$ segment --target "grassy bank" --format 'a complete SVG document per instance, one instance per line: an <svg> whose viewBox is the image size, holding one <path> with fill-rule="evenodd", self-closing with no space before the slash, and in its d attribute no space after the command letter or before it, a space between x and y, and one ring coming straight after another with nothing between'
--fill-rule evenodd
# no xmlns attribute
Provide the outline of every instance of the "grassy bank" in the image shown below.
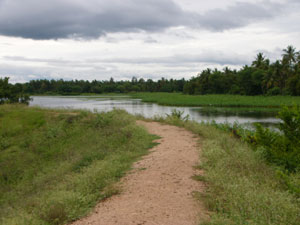
<svg viewBox="0 0 300 225"><path fill-rule="evenodd" d="M217 106L240 107L279 107L283 105L287 105L300 104L300 97L290 96L252 96L230 95L186 95L179 93L132 93L131 96L135 98L139 98L146 102L153 102L157 103L161 105L182 106Z"/></svg>
<svg viewBox="0 0 300 225"><path fill-rule="evenodd" d="M204 194L196 193L195 195L200 201L204 201L211 214L211 218L209 222L203 222L202 225L228 225L233 224L238 225L295 225L299 224L300 218L300 202L296 195L288 191L288 188L280 176L280 171L266 163L262 156L261 152L255 151L247 144L236 138L229 133L218 129L210 125L200 124L190 121L184 122L175 117L170 116L165 119L157 118L158 121L184 127L189 130L200 136L201 152L201 164L197 167L205 171L204 175L194 178L206 183L206 190ZM289 179L299 183L300 176L299 172L290 175Z"/></svg>
<svg viewBox="0 0 300 225"><path fill-rule="evenodd" d="M0 225L59 225L76 219L86 214L99 200L104 199L119 191L113 184L130 168L133 161L137 160L140 156L146 154L149 147L153 145L154 136L150 135L143 129L135 125L135 118L122 111L114 111L107 113L94 114L83 111L67 111L49 110L13 105L1 105L0 110Z"/></svg>

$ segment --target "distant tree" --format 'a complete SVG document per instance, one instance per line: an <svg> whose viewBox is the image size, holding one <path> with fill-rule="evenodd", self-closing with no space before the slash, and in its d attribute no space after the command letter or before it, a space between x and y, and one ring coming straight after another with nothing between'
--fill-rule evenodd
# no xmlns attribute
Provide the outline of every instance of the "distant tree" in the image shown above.
<svg viewBox="0 0 300 225"><path fill-rule="evenodd" d="M9 84L9 78L7 77L3 77L5 78L0 78L0 104L9 103L21 103L28 104L30 100L30 99L29 95L23 93L23 91L19 84L15 85Z"/></svg>
<svg viewBox="0 0 300 225"><path fill-rule="evenodd" d="M265 58L263 55L263 53L258 53L255 60L252 62L252 66L254 66L256 68L262 68L264 66Z"/></svg>
<svg viewBox="0 0 300 225"><path fill-rule="evenodd" d="M283 49L284 54L282 55L283 57L283 64L285 64L285 63L289 65L292 65L292 63L295 63L297 58L297 54L296 49L292 46L291 45L289 46L285 49Z"/></svg>

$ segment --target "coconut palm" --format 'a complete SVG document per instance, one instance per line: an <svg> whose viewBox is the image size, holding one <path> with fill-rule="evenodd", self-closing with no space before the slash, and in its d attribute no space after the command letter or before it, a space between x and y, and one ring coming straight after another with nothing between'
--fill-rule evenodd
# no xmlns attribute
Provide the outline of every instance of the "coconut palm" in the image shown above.
<svg viewBox="0 0 300 225"><path fill-rule="evenodd" d="M256 67L257 68L262 68L264 64L265 60L265 58L263 54L263 52L262 54L261 52L257 54L256 59L252 62L252 66Z"/></svg>
<svg viewBox="0 0 300 225"><path fill-rule="evenodd" d="M272 78L273 82L277 87L278 85L281 91L282 91L285 85L286 78L285 74L286 75L283 71L283 67L279 60L276 61L276 62L272 64L272 69L271 67L272 73Z"/></svg>
<svg viewBox="0 0 300 225"><path fill-rule="evenodd" d="M294 47L290 45L291 46L289 46L285 49L283 49L284 54L282 55L283 57L283 64L288 64L290 66L293 64L291 63L295 63L297 59L297 55L296 48L294 48Z"/></svg>
<svg viewBox="0 0 300 225"><path fill-rule="evenodd" d="M300 68L300 51L298 51L297 54L297 63L299 70Z"/></svg>

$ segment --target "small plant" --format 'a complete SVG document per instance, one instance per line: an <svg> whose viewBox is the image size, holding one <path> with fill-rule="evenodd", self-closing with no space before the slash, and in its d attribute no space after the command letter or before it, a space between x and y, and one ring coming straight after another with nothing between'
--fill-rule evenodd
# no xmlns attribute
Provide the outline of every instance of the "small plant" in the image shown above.
<svg viewBox="0 0 300 225"><path fill-rule="evenodd" d="M189 115L183 116L184 112L185 111L176 110L178 109L173 109L171 112L171 114L167 114L167 117L175 118L181 120L185 122L189 120Z"/></svg>
<svg viewBox="0 0 300 225"><path fill-rule="evenodd" d="M66 212L65 207L63 204L59 203L56 203L52 205L44 212L44 215L41 215L41 219L42 219L52 225L57 225L62 224L67 220L67 216Z"/></svg>

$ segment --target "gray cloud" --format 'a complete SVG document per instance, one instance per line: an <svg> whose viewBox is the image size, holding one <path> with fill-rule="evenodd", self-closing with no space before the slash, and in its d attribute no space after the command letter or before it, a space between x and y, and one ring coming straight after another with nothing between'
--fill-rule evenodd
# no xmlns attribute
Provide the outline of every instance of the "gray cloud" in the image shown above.
<svg viewBox="0 0 300 225"><path fill-rule="evenodd" d="M2 0L0 7L0 33L9 36L18 36L26 38L39 39L63 38L72 37L95 38L107 32L131 31L138 30L159 30L182 23L187 20L184 13L173 1L169 0L97 0L82 1L78 0L53 0L49 1L31 0Z"/></svg>
<svg viewBox="0 0 300 225"><path fill-rule="evenodd" d="M81 38L87 39L92 38L96 38L110 32L129 32L142 30L147 31L159 31L171 27L182 26L199 27L215 31L220 31L245 26L253 22L274 17L279 10L281 5L265 0L257 4L239 2L225 9L217 9L208 11L201 15L194 12L185 11L181 8L172 0L91 0L87 1L79 0L53 0L49 1L33 0L0 0L0 34L7 36L12 36L35 39Z"/></svg>
<svg viewBox="0 0 300 225"><path fill-rule="evenodd" d="M251 23L260 21L265 19L269 19L279 14L279 12L282 10L283 4L273 3L269 1L263 1L256 4L244 2L237 2L236 4L229 7L225 9L216 9L208 11L204 14L198 17L199 21L199 25L213 31L221 31L229 29L237 28L245 26Z"/></svg>

